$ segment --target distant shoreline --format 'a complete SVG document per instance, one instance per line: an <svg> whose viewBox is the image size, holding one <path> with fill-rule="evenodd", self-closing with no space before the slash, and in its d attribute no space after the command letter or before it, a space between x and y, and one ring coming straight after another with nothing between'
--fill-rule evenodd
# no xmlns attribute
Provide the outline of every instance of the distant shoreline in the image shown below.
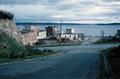
<svg viewBox="0 0 120 79"><path fill-rule="evenodd" d="M120 23L102 23L100 24L101 23L95 24L83 23L49 23L45 22L45 23L40 22L42 23L38 22L16 22L16 25L62 25L60 24L65 25L120 25Z"/></svg>

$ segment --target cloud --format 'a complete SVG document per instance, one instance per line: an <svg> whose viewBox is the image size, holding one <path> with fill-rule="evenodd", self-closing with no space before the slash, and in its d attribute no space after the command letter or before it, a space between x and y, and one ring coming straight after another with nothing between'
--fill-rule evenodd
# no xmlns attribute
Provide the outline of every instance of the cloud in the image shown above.
<svg viewBox="0 0 120 79"><path fill-rule="evenodd" d="M8 5L19 5L24 4L22 5L29 4L53 4L59 2L61 0L28 0L30 1L26 0L21 0L23 1L19 0L0 0L0 4L3 5L1 4Z"/></svg>
<svg viewBox="0 0 120 79"><path fill-rule="evenodd" d="M24 0L25 1L17 0L8 0L10 1L4 0L0 0L0 9L9 11L15 14L15 20L26 20L45 21L43 20L49 21L49 22L53 20L54 21L60 19L61 17L65 20L63 21L80 22L113 22L120 22L120 1L118 0L98 0L100 1L94 0L28 0L30 1Z"/></svg>

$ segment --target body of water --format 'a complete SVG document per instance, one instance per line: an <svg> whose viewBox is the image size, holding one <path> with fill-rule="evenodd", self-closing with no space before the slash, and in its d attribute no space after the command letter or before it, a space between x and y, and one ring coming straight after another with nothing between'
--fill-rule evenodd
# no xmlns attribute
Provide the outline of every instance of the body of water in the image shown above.
<svg viewBox="0 0 120 79"><path fill-rule="evenodd" d="M87 37L87 35L94 36L100 36L101 34L100 30L101 31L104 31L105 35L110 36L108 35L112 35L112 36L116 34L117 30L120 29L120 25L62 25L62 30L64 33L65 29L74 29L75 33L84 33ZM40 27L41 30L45 30L45 27L49 26L53 26L51 25L34 25ZM17 26L20 30L24 28L26 26L24 25L17 25ZM60 27L60 25L52 25L54 26L58 26L59 29Z"/></svg>

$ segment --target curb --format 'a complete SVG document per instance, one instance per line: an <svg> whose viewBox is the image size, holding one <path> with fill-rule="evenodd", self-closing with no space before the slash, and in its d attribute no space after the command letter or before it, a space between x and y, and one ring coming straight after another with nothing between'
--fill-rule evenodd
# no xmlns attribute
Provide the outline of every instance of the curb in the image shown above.
<svg viewBox="0 0 120 79"><path fill-rule="evenodd" d="M106 52L101 52L101 53L103 57L105 70L107 75L108 79L113 79L112 74L112 69L109 61L107 57L108 55L108 53Z"/></svg>
<svg viewBox="0 0 120 79"><path fill-rule="evenodd" d="M4 63L0 63L0 66L5 65L9 65L18 63L23 62L25 62L38 59L49 57L56 56L63 54L63 52L59 52L59 53L51 55L40 57L33 58L29 59L21 60L10 62Z"/></svg>

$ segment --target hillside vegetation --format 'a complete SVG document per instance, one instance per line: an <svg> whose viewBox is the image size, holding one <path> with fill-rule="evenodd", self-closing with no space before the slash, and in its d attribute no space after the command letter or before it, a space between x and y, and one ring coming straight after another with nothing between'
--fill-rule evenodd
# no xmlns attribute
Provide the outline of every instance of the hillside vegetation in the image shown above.
<svg viewBox="0 0 120 79"><path fill-rule="evenodd" d="M54 54L56 54L56 52L50 49L38 50L40 49L34 49L34 46L24 46L22 43L21 38L22 40L21 33L19 33L14 22L13 18L13 14L5 11L1 11L0 9L0 63L6 62L10 62L14 61L27 59L29 58L33 58L39 56L46 56Z"/></svg>
<svg viewBox="0 0 120 79"><path fill-rule="evenodd" d="M26 49L23 47L25 46L23 46L19 43L12 37L8 36L6 33L2 32L0 32L0 50L1 48L0 53L0 57L15 58L13 57L23 56L25 53Z"/></svg>

